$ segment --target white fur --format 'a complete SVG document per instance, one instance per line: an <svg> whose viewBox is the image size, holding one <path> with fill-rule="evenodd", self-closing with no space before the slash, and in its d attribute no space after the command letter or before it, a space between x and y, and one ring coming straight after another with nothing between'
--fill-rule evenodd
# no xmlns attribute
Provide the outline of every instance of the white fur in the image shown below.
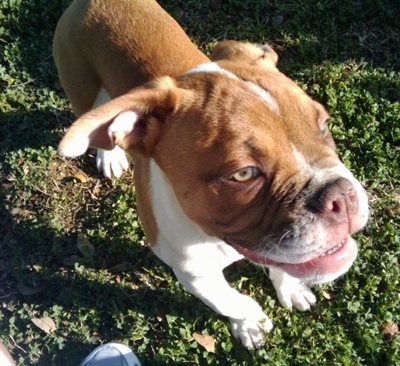
<svg viewBox="0 0 400 366"><path fill-rule="evenodd" d="M116 177L117 178L121 177L124 171L128 170L129 164L125 152L119 146L115 146L113 150L106 150L98 149L96 157L96 165L98 170L103 173L104 176L108 178Z"/></svg>
<svg viewBox="0 0 400 366"><path fill-rule="evenodd" d="M272 95L272 94L258 85L252 82L246 80L246 84L269 106L271 110L277 114L281 113L280 112L279 106L276 100Z"/></svg>
<svg viewBox="0 0 400 366"><path fill-rule="evenodd" d="M101 88L98 93L95 101L93 104L92 110L106 103L111 100L110 96L104 88Z"/></svg>
<svg viewBox="0 0 400 366"><path fill-rule="evenodd" d="M157 242L152 248L156 255L166 263L172 267L178 279L187 290L199 298L218 313L230 318L233 335L241 340L247 348L258 347L264 343L264 334L272 329L272 323L255 301L249 297L241 294L228 284L223 275L222 270L227 266L243 257L230 246L218 239L208 236L194 223L186 216L178 202L171 185L167 178L155 162L151 160L150 171L151 178L150 187L150 192L153 210L159 231Z"/></svg>
<svg viewBox="0 0 400 366"><path fill-rule="evenodd" d="M231 72L220 67L217 63L212 62L201 64L196 67L188 71L184 75L196 73L218 73L226 76L232 79L238 80L248 87L256 96L260 98L268 105L271 110L277 114L280 112L278 103L277 102L270 92L269 92L253 82L249 81L245 81L241 79Z"/></svg>
<svg viewBox="0 0 400 366"><path fill-rule="evenodd" d="M226 76L236 80L240 79L234 74L226 70L221 67L215 62L207 62L209 63L204 63L197 66L185 72L184 75L187 75L195 73L217 73L226 75Z"/></svg>
<svg viewBox="0 0 400 366"><path fill-rule="evenodd" d="M317 173L317 169L316 171L306 160L302 152L298 150L298 148L293 144L291 144L293 156L298 166L300 172L308 176L314 176L315 173Z"/></svg>
<svg viewBox="0 0 400 366"><path fill-rule="evenodd" d="M120 147L116 146L113 150L106 150L98 149L96 157L96 165L98 170L103 173L106 178L119 177L129 168L129 163L125 153ZM93 105L93 109L107 102L111 99L110 97L104 88L101 88L98 93L97 97Z"/></svg>
<svg viewBox="0 0 400 366"><path fill-rule="evenodd" d="M282 306L291 309L294 307L302 312L310 309L310 306L316 304L316 298L310 288L308 287L298 279L290 275L278 267L273 266L269 266L269 276L277 293L278 298Z"/></svg>

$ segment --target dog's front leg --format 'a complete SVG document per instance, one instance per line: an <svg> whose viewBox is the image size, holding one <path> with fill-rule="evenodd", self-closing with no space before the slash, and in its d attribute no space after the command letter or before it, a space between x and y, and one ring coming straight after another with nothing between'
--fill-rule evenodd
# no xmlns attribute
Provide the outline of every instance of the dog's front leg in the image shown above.
<svg viewBox="0 0 400 366"><path fill-rule="evenodd" d="M269 266L269 276L277 293L278 298L282 306L289 309L295 308L301 311L305 311L310 310L310 307L316 303L316 298L310 288L300 280L290 275L280 268L273 266Z"/></svg>
<svg viewBox="0 0 400 366"><path fill-rule="evenodd" d="M129 162L124 151L119 146L115 146L113 150L108 151L100 149L97 150L96 163L98 170L103 173L104 176L108 178L112 178L113 176L117 178L121 177L124 171L128 170L129 166Z"/></svg>
<svg viewBox="0 0 400 366"><path fill-rule="evenodd" d="M264 334L272 330L272 322L263 311L259 304L248 296L241 294L230 286L225 279L222 272L212 272L206 275L198 276L177 269L173 269L180 283L191 293L200 299L218 313L229 318L234 337L240 339L243 345L248 348L259 347L264 344Z"/></svg>

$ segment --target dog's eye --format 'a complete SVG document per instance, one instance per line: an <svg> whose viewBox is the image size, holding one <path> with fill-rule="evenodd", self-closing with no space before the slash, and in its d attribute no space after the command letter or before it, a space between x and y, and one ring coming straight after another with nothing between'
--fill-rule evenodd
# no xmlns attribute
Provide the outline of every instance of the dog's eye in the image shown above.
<svg viewBox="0 0 400 366"><path fill-rule="evenodd" d="M327 120L321 125L320 130L321 135L323 138L327 137L330 131L328 124L330 121L329 119Z"/></svg>
<svg viewBox="0 0 400 366"><path fill-rule="evenodd" d="M230 178L238 182L243 183L255 178L259 175L259 171L257 168L253 167L246 167L244 168L239 170L233 174L232 174Z"/></svg>

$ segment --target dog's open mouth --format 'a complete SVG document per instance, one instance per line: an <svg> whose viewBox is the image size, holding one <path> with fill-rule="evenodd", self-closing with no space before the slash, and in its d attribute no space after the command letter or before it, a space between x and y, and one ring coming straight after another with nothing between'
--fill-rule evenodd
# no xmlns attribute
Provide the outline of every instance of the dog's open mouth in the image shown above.
<svg viewBox="0 0 400 366"><path fill-rule="evenodd" d="M322 254L308 261L300 263L291 263L279 262L271 259L259 252L256 252L235 244L232 245L237 251L251 261L261 265L267 266L270 265L277 266L283 269L288 273L298 278L307 278L316 276L333 274L338 272L342 272L344 268L348 269L354 260L357 254L357 244L349 235L348 236Z"/></svg>

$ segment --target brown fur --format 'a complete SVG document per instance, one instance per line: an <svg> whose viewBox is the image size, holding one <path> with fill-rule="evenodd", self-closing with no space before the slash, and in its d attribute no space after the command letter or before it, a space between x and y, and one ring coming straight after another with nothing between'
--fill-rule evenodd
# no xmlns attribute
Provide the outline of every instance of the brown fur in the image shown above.
<svg viewBox="0 0 400 366"><path fill-rule="evenodd" d="M61 82L71 103L74 113L78 117L91 109L101 86L105 88L111 98L121 95L131 89L151 79L165 75L175 76L209 59L197 49L174 19L170 16L154 0L132 0L128 1L116 0L89 0L73 2L59 20L54 37L53 52Z"/></svg>
<svg viewBox="0 0 400 366"><path fill-rule="evenodd" d="M53 43L53 52L60 80L72 106L75 115L79 117L92 108L101 87L105 88L110 97L114 98L154 78L165 75L176 76L201 63L209 61L207 57L197 49L174 19L170 16L154 0L132 0L128 1L114 0L73 1L58 22ZM157 231L151 212L144 212L140 208L149 204L145 189L138 188L137 193L138 205L143 225L148 228L147 233L150 242L154 242ZM135 162L135 178L137 187L141 187L148 179L148 161L137 158Z"/></svg>
<svg viewBox="0 0 400 366"><path fill-rule="evenodd" d="M259 221L265 206L261 196L255 196L271 177L262 175L244 190L231 185L223 179L242 166L259 164L264 172L274 171L273 180L268 187L268 195L272 197L288 195L292 187L290 178L298 173L298 165L293 159L292 142L312 160L318 161L318 169L336 164L337 156L332 148L331 137L320 138L320 125L328 115L323 108L306 95L295 83L277 71L264 70L256 65L257 73L248 66L232 65L228 60L223 66L244 78L259 79L260 83L270 86L271 92L278 102L285 120L279 121L280 117L274 114L262 100L254 97L240 81L232 80L221 75L185 75L175 80L164 78L133 91L84 116L73 125L60 145L60 150L67 143L83 134L88 127L99 131L108 126L117 115L127 110L136 110L146 119L146 135L138 141L135 132L127 134L118 143L131 154L135 162L135 171L138 196L138 205L145 230L151 243L155 238L154 231L156 226L152 218L147 216L151 213L147 195L148 175L148 157L152 157L170 179L178 199L186 214L209 234L218 237L235 236L235 240L245 240L240 235L246 235L246 241L257 243L256 237L264 235L265 225L259 225L253 230L248 229L255 220ZM91 132L91 146L105 148L104 142L94 138L107 134ZM279 223L266 214L262 220ZM213 216L207 215L209 207L213 207ZM304 140L303 131L307 125L304 132L311 136ZM220 100L224 99L224 109L220 108ZM230 96L240 95L240 101ZM280 154L268 155L277 150ZM142 203L147 209L142 211ZM269 212L275 212L272 206ZM298 187L303 186L296 181ZM299 192L293 191L293 196Z"/></svg>

